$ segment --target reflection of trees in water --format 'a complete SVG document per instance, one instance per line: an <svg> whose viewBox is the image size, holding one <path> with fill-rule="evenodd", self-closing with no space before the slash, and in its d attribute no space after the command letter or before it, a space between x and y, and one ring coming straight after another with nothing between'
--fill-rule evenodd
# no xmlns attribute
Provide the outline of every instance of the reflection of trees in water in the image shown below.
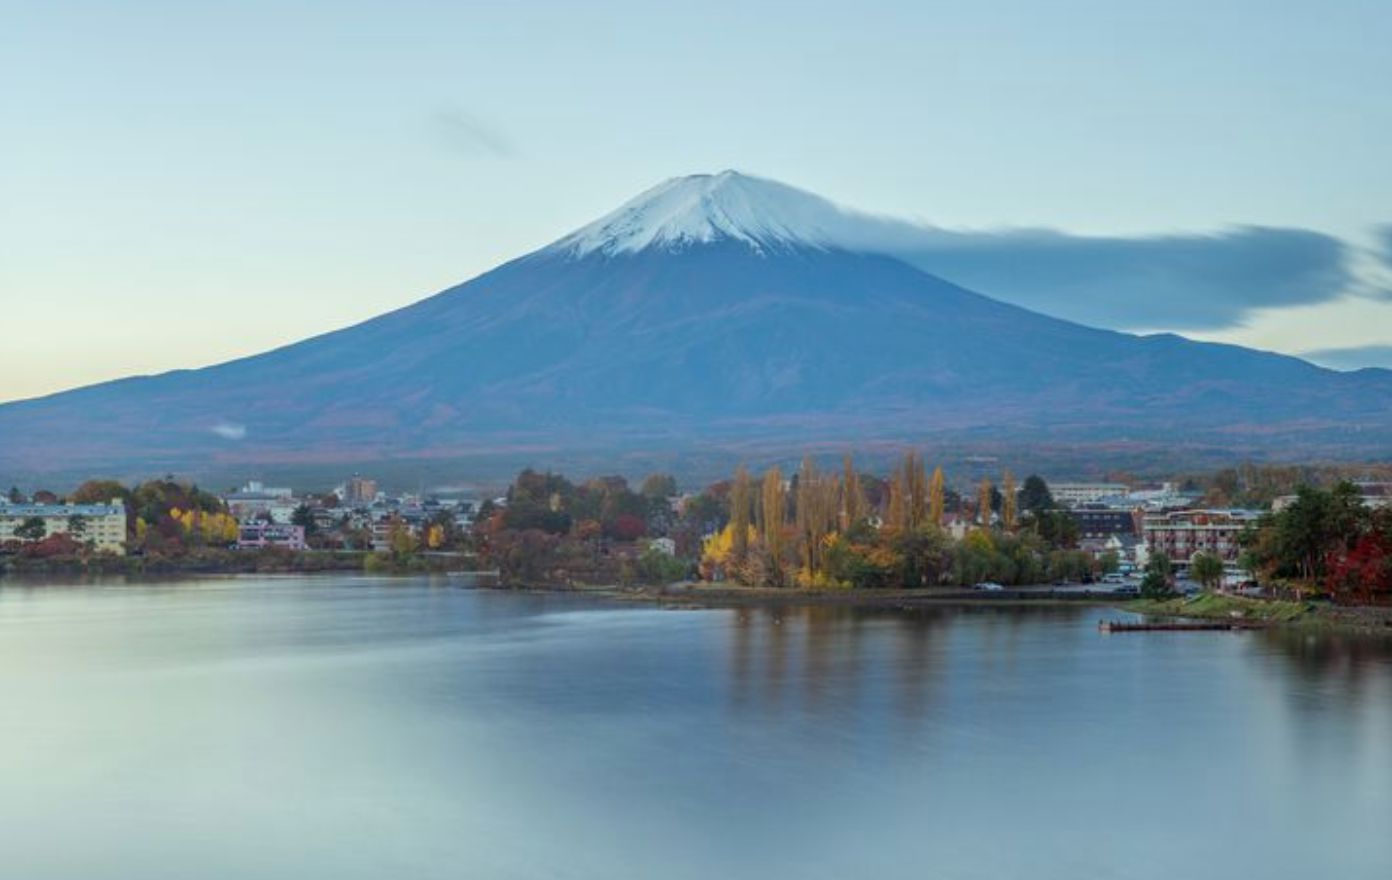
<svg viewBox="0 0 1392 880"><path fill-rule="evenodd" d="M729 696L735 710L783 712L793 708L815 718L850 713L895 719L899 734L916 735L931 721L933 704L954 661L950 649L954 628L961 627L974 643L973 660L995 666L1000 674L1012 674L1019 632L1044 620L1075 621L1094 612L1077 607L1033 607L972 605L907 608L868 608L816 605L738 609L732 613Z"/></svg>
<svg viewBox="0 0 1392 880"><path fill-rule="evenodd" d="M1261 632L1260 644L1268 649L1270 654L1284 661L1291 672L1305 683L1318 686L1318 690L1299 690L1292 693L1334 697L1344 704L1353 705L1361 701L1369 687L1388 687L1392 682L1392 637L1369 633L1306 630L1277 627Z"/></svg>

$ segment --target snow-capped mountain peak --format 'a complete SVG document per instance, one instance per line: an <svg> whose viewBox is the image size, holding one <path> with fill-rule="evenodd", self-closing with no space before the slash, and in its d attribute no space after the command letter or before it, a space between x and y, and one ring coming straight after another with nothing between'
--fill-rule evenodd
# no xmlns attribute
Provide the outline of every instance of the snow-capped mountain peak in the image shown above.
<svg viewBox="0 0 1392 880"><path fill-rule="evenodd" d="M783 246L807 246L819 248L845 245L870 236L868 228L897 223L841 208L826 199L781 183L728 170L717 174L701 174L670 179L644 192L607 215L554 243L549 249L579 256L595 252L607 254L629 253L655 247L676 248L722 240L741 241L756 249Z"/></svg>

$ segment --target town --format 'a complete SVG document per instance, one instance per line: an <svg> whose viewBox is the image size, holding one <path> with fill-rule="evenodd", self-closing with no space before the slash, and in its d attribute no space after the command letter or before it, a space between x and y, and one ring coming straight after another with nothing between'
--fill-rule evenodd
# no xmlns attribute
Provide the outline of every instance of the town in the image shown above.
<svg viewBox="0 0 1392 880"><path fill-rule="evenodd" d="M837 471L821 471L810 457L791 475L771 467L757 481L743 470L698 492L681 491L673 477L654 473L635 487L616 475L576 484L557 474L523 471L503 494L482 499L462 492L392 493L368 476L354 474L327 492L299 492L254 480L218 494L167 477L128 487L112 481L91 480L64 497L42 488L27 495L15 486L0 502L0 566L15 572L81 566L95 571L232 570L495 571L505 584L559 587L595 584L665 583L693 579L744 586L818 588L977 587L1092 584L1119 594L1158 595L1202 587L1255 594L1334 592L1371 599L1387 593L1392 577L1392 480L1339 478L1309 470L1248 467L1174 481L1050 481L1034 474L1018 482L1009 471L955 488L910 452L887 477L858 472L849 455ZM1342 498L1360 511L1333 535L1318 513Z"/></svg>

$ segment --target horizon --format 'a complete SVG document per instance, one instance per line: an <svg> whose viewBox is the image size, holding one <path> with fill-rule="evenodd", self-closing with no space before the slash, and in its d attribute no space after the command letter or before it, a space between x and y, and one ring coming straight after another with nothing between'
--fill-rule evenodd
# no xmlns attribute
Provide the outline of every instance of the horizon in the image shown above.
<svg viewBox="0 0 1392 880"><path fill-rule="evenodd" d="M887 2L854 14L834 6L793 16L730 7L698 16L619 2L597 9L443 9L424 4L361 4L328 20L259 3L195 15L150 1L119 9L48 3L21 18L0 72L29 87L8 94L0 134L10 147L0 232L9 243L0 276L16 326L43 328L62 315L62 333L22 333L0 352L0 403L110 380L207 366L273 349L408 305L567 235L657 182L686 172L734 167L789 184L857 210L928 225L943 232L944 277L997 299L1108 329L1171 333L1298 355L1338 368L1392 364L1391 227L1392 190L1375 149L1392 130L1392 115L1376 85L1392 76L1392 60L1377 49L1392 37L1392 12L1356 4L1301 4L1272 17L1255 1L1212 10L1195 3L1042 11L1020 2L976 10ZM1049 286L1030 285L962 257L978 247L1055 272ZM582 89L556 89L560 75Z"/></svg>

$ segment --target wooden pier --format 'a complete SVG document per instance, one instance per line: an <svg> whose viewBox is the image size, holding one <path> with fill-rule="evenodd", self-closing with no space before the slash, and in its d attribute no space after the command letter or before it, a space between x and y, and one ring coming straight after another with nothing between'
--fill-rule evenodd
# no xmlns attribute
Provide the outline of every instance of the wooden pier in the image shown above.
<svg viewBox="0 0 1392 880"><path fill-rule="evenodd" d="M1168 631L1233 631L1263 629L1270 625L1266 621L1236 619L1228 620L1200 621L1196 620L1182 621L1153 621L1132 622L1100 620L1098 624L1098 630L1105 633L1124 632Z"/></svg>

